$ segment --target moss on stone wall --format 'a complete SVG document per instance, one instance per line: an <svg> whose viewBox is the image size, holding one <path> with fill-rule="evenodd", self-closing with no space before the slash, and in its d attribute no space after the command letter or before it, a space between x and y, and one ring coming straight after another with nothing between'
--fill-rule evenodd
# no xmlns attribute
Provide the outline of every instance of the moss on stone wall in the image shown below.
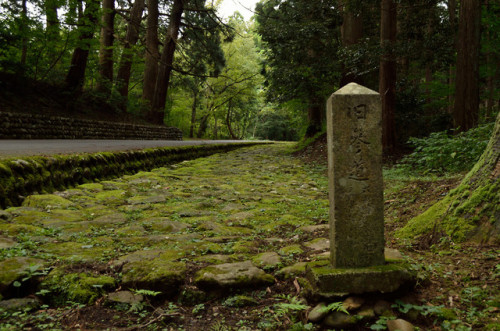
<svg viewBox="0 0 500 331"><path fill-rule="evenodd" d="M239 143L233 144L190 146L171 148L160 148L110 153L108 152L89 154L65 155L58 155L47 157L30 157L10 159L0 161L0 205L2 209L12 206L19 206L26 196L35 193L42 194L65 189L98 180L105 180L128 174L132 174L142 170L148 171L155 168L182 161L229 151L242 147L255 145L257 143Z"/></svg>

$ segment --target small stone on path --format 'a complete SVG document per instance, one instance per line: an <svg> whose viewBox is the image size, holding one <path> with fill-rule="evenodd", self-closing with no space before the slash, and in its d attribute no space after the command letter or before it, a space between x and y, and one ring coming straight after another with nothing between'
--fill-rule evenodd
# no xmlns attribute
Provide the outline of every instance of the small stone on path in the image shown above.
<svg viewBox="0 0 500 331"><path fill-rule="evenodd" d="M322 224L318 225L313 225L300 227L299 230L300 230L304 232L311 233L322 231L326 231L329 229L329 225L327 224Z"/></svg>
<svg viewBox="0 0 500 331"><path fill-rule="evenodd" d="M0 301L0 309L2 309L6 311L21 311L25 312L25 311L37 309L40 307L41 303L39 299L33 298L14 298L12 299Z"/></svg>
<svg viewBox="0 0 500 331"><path fill-rule="evenodd" d="M259 254L252 259L255 264L260 267L267 268L274 268L278 266L281 262L281 258L277 253L273 252L267 252Z"/></svg>
<svg viewBox="0 0 500 331"><path fill-rule="evenodd" d="M0 249L6 249L11 248L17 245L17 242L10 238L2 236L0 236Z"/></svg>
<svg viewBox="0 0 500 331"><path fill-rule="evenodd" d="M351 297L353 296L349 297L343 301L343 308L347 310L348 311L352 311L360 308L363 304L365 300L363 298L357 297Z"/></svg>
<svg viewBox="0 0 500 331"><path fill-rule="evenodd" d="M323 301L317 305L309 312L308 317L308 321L315 323L319 322L325 318L328 315L329 311L325 309L326 305Z"/></svg>
<svg viewBox="0 0 500 331"><path fill-rule="evenodd" d="M324 321L324 325L328 327L339 328L348 328L354 326L357 322L357 321L355 317L356 316L344 314L346 313L336 311L330 314L326 317Z"/></svg>
<svg viewBox="0 0 500 331"><path fill-rule="evenodd" d="M315 251L321 251L326 250L330 248L330 242L328 239L324 238L318 238L308 242L304 243L303 245Z"/></svg>
<svg viewBox="0 0 500 331"><path fill-rule="evenodd" d="M107 296L107 301L111 303L123 303L131 305L140 303L144 300L143 295L134 293L130 291L121 291L117 292L111 293Z"/></svg>
<svg viewBox="0 0 500 331"><path fill-rule="evenodd" d="M387 323L387 327L389 331L411 331L415 330L415 327L410 323L402 319L398 319L394 320L388 320Z"/></svg>
<svg viewBox="0 0 500 331"><path fill-rule="evenodd" d="M229 263L210 266L198 271L195 276L195 284L201 288L209 289L226 288L256 287L261 286L268 286L274 284L274 276L267 274L262 270L258 268L250 261L243 261L245 262Z"/></svg>

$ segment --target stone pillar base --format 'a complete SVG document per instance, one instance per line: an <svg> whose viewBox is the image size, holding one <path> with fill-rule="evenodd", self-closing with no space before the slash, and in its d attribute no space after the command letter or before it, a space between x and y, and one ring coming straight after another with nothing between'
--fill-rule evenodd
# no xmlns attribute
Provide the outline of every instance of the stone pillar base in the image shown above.
<svg viewBox="0 0 500 331"><path fill-rule="evenodd" d="M411 287L415 285L416 281L416 275L409 270L409 266L404 263L390 262L385 265L361 268L349 269L333 269L328 261L319 261L310 263L306 267L306 276L311 286L312 294L314 296L328 299L345 296L351 294L376 293L389 293L394 292L403 287Z"/></svg>

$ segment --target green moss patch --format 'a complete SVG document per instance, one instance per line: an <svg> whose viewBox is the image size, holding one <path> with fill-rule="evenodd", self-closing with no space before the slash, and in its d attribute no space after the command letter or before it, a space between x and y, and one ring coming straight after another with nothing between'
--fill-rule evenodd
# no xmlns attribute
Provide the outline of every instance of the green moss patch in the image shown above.
<svg viewBox="0 0 500 331"><path fill-rule="evenodd" d="M106 293L116 287L117 282L113 277L102 275L96 275L89 273L69 273L63 267L54 269L50 272L42 283L40 287L50 293L48 297L54 304L59 305L65 304L68 301L84 304L92 304Z"/></svg>

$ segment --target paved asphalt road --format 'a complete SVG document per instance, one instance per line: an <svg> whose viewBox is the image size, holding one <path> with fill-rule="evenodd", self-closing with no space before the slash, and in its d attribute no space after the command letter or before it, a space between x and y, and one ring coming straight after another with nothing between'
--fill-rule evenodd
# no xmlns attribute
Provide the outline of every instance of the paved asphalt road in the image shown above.
<svg viewBox="0 0 500 331"><path fill-rule="evenodd" d="M42 155L64 154L77 153L90 153L112 151L118 151L135 150L158 147L173 147L212 144L222 144L247 142L249 141L225 140L202 140L180 141L158 140L55 140L0 140L0 158L11 157Z"/></svg>

